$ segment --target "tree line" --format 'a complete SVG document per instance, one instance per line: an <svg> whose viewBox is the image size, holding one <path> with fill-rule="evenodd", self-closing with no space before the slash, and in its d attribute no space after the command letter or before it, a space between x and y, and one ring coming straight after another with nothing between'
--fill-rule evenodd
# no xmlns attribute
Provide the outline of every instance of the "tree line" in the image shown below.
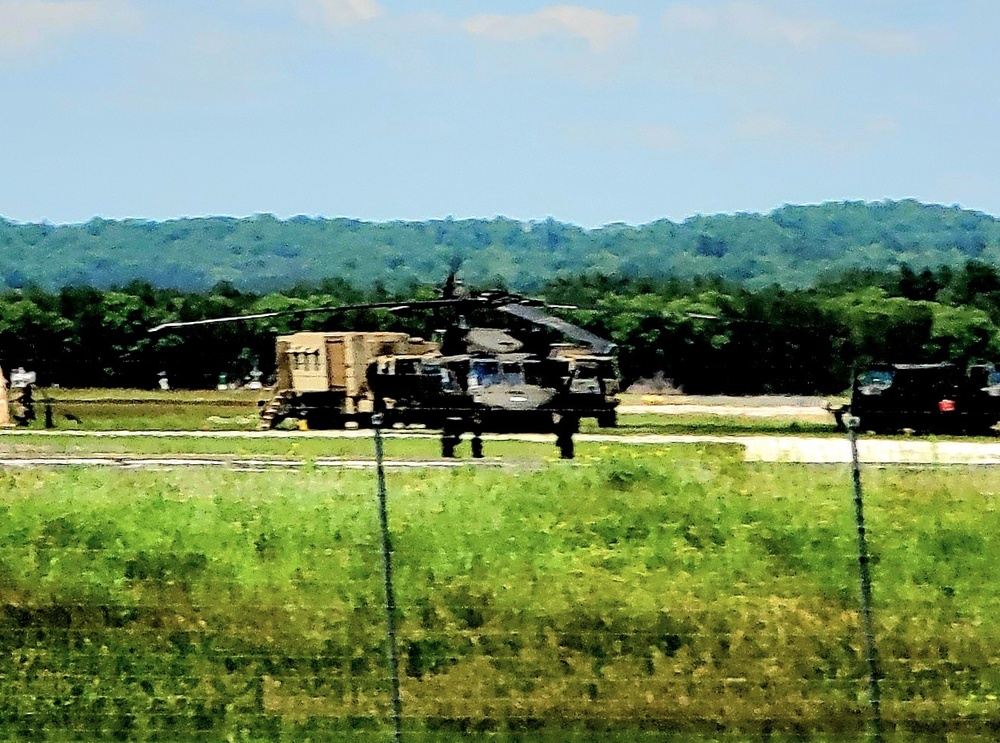
<svg viewBox="0 0 1000 743"><path fill-rule="evenodd" d="M775 285L753 289L719 278L655 280L593 274L557 279L544 286L540 296L553 303L577 305L580 309L562 311L564 317L618 344L619 364L625 383L661 375L689 393L750 393L831 394L847 389L853 368L880 361L913 363L948 361L960 364L1000 360L1000 273L990 264L972 260L960 268L859 270L819 281L808 289L788 289ZM443 319L428 314L357 310L326 317L321 313L199 326L171 332L149 333L149 329L161 323L316 307L435 297L437 289L428 283L397 292L378 285L363 291L339 279L261 295L222 282L206 293L158 288L147 282L133 282L117 288L68 287L52 292L34 286L0 292L0 365L6 371L21 366L37 372L40 384L73 387L155 387L160 372L165 372L174 387L201 388L214 386L220 374L237 381L246 379L256 364L266 377L274 372L274 335L301 329L397 330L426 336L442 325ZM497 318L479 317L474 322L493 323Z"/></svg>
<svg viewBox="0 0 1000 743"><path fill-rule="evenodd" d="M860 270L962 266L969 260L1000 264L1000 220L984 213L911 201L848 202L782 207L767 214L748 213L696 216L679 222L663 219L639 226L615 223L592 230L550 219L526 222L505 218L372 223L342 218L296 217L284 220L266 214L246 218L212 217L163 221L93 219L76 225L22 224L0 218L0 287L23 288L36 284L51 292L70 285L109 289L138 279L159 286L201 293L226 280L249 292L268 293L302 282L315 283L335 275L355 286L369 287L378 282L397 292L415 284L439 283L457 263L468 282L539 292L549 279L599 274L662 281L712 275L757 290L776 284L789 288L808 288L824 277Z"/></svg>

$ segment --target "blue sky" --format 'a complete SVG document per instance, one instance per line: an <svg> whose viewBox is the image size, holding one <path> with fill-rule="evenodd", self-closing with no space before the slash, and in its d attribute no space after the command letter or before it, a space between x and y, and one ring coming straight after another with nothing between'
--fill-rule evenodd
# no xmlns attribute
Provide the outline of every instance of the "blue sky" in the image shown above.
<svg viewBox="0 0 1000 743"><path fill-rule="evenodd" d="M1000 67L995 32L1000 26L1000 4L993 0L690 0L680 3L627 0L556 4L540 1L374 0L0 0L0 215L19 221L83 222L92 217L165 219L186 216L254 214L344 216L368 220L491 217L564 220L587 226L736 211L768 211L786 203L913 198L1000 214Z"/></svg>

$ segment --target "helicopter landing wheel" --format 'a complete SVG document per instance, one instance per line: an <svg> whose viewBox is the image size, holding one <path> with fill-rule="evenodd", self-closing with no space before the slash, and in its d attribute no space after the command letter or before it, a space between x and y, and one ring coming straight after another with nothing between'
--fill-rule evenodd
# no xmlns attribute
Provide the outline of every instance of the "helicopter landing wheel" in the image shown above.
<svg viewBox="0 0 1000 743"><path fill-rule="evenodd" d="M556 432L557 436L556 443L562 459L573 459L575 455L574 447L573 434L579 430L579 420L571 416L564 415L557 420L556 427Z"/></svg>
<svg viewBox="0 0 1000 743"><path fill-rule="evenodd" d="M482 424L481 420L477 417L472 419L472 426L471 453L472 457L478 459L483 457Z"/></svg>
<svg viewBox="0 0 1000 743"><path fill-rule="evenodd" d="M560 452L560 457L563 459L573 459L575 455L574 446L574 442L572 436L572 432L560 432L557 436L557 446Z"/></svg>
<svg viewBox="0 0 1000 743"><path fill-rule="evenodd" d="M617 426L617 416L615 410L600 412L597 416L597 423L600 428L613 428Z"/></svg>
<svg viewBox="0 0 1000 743"><path fill-rule="evenodd" d="M456 456L455 450L460 440L458 436L445 433L443 434L441 439L442 455L443 458L455 458Z"/></svg>
<svg viewBox="0 0 1000 743"><path fill-rule="evenodd" d="M456 458L455 450L461 439L461 426L459 421L452 422L448 421L444 425L441 438L442 454L442 458Z"/></svg>

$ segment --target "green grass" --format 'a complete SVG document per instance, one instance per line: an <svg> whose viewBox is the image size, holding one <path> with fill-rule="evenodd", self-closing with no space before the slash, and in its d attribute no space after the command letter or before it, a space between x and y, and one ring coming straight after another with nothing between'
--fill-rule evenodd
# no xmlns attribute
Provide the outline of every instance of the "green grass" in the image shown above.
<svg viewBox="0 0 1000 743"><path fill-rule="evenodd" d="M218 390L214 389L196 390L174 390L119 388L34 388L34 397L36 401L51 400L55 402L70 401L112 400L136 402L147 401L191 403L208 402L219 404L240 405L256 405L256 400L269 394L269 390Z"/></svg>
<svg viewBox="0 0 1000 743"><path fill-rule="evenodd" d="M619 415L617 429L601 429L590 419L581 422L581 431L588 433L607 433L623 435L642 434L680 434L695 433L715 435L777 434L812 435L844 435L837 431L832 415L829 422L818 422L785 418L764 418L734 415L724 416L705 414L663 415L645 413Z"/></svg>
<svg viewBox="0 0 1000 743"><path fill-rule="evenodd" d="M226 391L208 390L186 391L84 389L49 389L36 391L36 421L29 426L32 431L44 428L45 400L51 400L55 430L252 430L256 428L259 412L257 401L268 396L268 391L230 390ZM767 433L831 434L836 432L832 416L828 422L797 421L786 418L769 419L746 416L629 414L619 416L619 429L599 429L593 420L583 420L582 431L623 434L644 433L697 433L718 434Z"/></svg>
<svg viewBox="0 0 1000 743"><path fill-rule="evenodd" d="M417 740L632 740L859 739L864 727L864 665L858 626L856 545L849 473L843 468L744 464L730 446L632 449L606 445L588 450L573 464L540 460L517 472L473 468L388 474L407 726ZM308 469L295 473L61 471L0 472L0 730L5 738L66 739L79 728L82 739L387 740L388 707L379 547L372 473ZM992 568L1000 543L1000 474L991 469L955 468L946 470L870 469L865 474L886 717L899 740L989 740L1000 721L1000 588Z"/></svg>
<svg viewBox="0 0 1000 743"><path fill-rule="evenodd" d="M374 441L372 431L360 437L347 438L298 436L275 432L254 438L181 436L129 435L97 436L64 434L58 433L19 432L7 435L0 434L0 457L50 457L95 455L178 456L263 457L310 462L320 458L374 459ZM557 456L554 434L550 443L506 441L486 441L485 454L489 460L501 459L508 464L538 464ZM436 459L440 457L440 443L436 434L396 436L388 433L385 438L392 459ZM580 442L576 448L581 456L599 454L602 444ZM465 440L456 453L467 460L470 456L470 446Z"/></svg>
<svg viewBox="0 0 1000 743"><path fill-rule="evenodd" d="M35 404L36 420L28 427L33 430L45 428L45 407L51 405L51 421L55 429L82 430L254 430L260 417L256 397L233 392L195 396L191 393L175 398L164 398L162 393L131 396L135 391L119 391L102 391L104 395L89 394L84 397L79 390L72 396L64 396L67 390L48 403L40 400Z"/></svg>

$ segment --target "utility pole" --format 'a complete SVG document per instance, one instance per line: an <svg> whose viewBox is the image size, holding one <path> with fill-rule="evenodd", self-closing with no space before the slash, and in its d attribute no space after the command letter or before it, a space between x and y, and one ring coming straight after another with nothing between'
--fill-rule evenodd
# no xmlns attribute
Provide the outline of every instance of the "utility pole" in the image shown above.
<svg viewBox="0 0 1000 743"><path fill-rule="evenodd" d="M387 499L383 461L384 457L383 439L381 432L383 417L380 413L371 416L374 430L376 466L382 555L387 627L387 654L391 680L392 712L394 731L394 738L397 742L402 740L402 711L395 622L396 618L396 609L392 578L392 549L388 524Z"/></svg>

